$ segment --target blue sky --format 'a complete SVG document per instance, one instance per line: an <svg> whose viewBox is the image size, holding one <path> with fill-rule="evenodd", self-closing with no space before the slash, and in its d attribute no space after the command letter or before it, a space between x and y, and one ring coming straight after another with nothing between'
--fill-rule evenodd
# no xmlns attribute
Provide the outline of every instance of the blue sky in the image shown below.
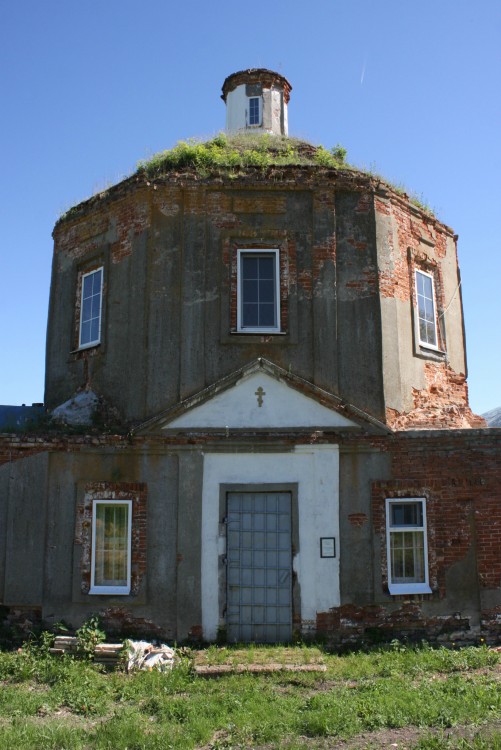
<svg viewBox="0 0 501 750"><path fill-rule="evenodd" d="M211 135L224 127L224 104L218 96L225 76L247 67L267 67L283 73L294 86L289 107L290 133L330 147L340 142L347 149L349 162L371 168L417 193L458 233L468 351L470 399L474 411L481 412L501 405L501 256L499 225L501 209L501 1L425 0L414 4L399 0L311 0L307 3L255 0L251 3L150 0L88 0L84 3L67 0L5 0L0 9L1 153L2 294L0 298L1 341L0 404L43 401L45 339L54 223L61 212L133 171L137 161L190 136Z"/></svg>

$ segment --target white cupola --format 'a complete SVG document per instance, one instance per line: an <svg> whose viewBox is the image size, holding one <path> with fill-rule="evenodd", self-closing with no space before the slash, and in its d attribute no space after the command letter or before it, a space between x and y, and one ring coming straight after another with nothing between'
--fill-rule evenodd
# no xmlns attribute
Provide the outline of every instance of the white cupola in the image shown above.
<svg viewBox="0 0 501 750"><path fill-rule="evenodd" d="M222 87L222 98L226 104L226 132L233 133L241 131L270 133L277 135L288 135L288 122L287 107L292 87L285 77L273 71L259 68L240 71L228 76L225 80Z"/></svg>

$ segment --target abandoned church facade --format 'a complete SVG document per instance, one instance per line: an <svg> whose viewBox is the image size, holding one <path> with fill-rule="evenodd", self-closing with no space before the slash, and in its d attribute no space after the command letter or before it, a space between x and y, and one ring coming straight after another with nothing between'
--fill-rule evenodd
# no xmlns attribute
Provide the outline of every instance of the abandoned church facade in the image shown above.
<svg viewBox="0 0 501 750"><path fill-rule="evenodd" d="M165 638L271 642L321 635L338 644L385 636L497 640L501 632L501 430L488 429L468 406L464 328L454 232L377 178L325 160L316 148L287 138L287 108L291 87L285 78L265 69L237 72L223 83L228 136L217 143L259 153L258 132L266 145L266 162L202 168L195 162L168 161L155 172L145 168L108 191L77 206L56 224L47 344L45 403L49 411L82 394L95 400L109 427L0 435L0 603L14 612L77 625L97 611L111 630L156 634Z"/></svg>

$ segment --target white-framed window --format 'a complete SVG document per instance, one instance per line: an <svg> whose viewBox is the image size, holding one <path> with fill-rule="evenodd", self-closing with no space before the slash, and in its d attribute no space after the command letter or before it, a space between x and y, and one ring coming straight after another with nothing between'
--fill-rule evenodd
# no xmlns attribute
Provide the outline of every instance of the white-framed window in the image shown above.
<svg viewBox="0 0 501 750"><path fill-rule="evenodd" d="M431 593L429 582L426 519L426 502L424 498L399 498L397 499L386 499L386 526L387 540L388 586L391 594Z"/></svg>
<svg viewBox="0 0 501 750"><path fill-rule="evenodd" d="M237 261L238 265L237 299L237 329L242 332L271 333L280 331L280 290L279 253L278 249L269 250L257 249L239 249Z"/></svg>
<svg viewBox="0 0 501 750"><path fill-rule="evenodd" d="M253 126L260 125L260 97L249 97L249 125Z"/></svg>
<svg viewBox="0 0 501 750"><path fill-rule="evenodd" d="M103 266L82 275L81 301L80 314L79 339L79 348L85 348L99 344L101 339L102 294L103 278Z"/></svg>
<svg viewBox="0 0 501 750"><path fill-rule="evenodd" d="M132 500L103 500L94 500L92 512L91 583L90 594L105 594L126 595L130 593L131 583L131 540Z"/></svg>
<svg viewBox="0 0 501 750"><path fill-rule="evenodd" d="M417 321L419 345L430 348L438 349L438 342L436 316L436 300L433 276L429 273L419 270L415 270L415 276L417 307Z"/></svg>

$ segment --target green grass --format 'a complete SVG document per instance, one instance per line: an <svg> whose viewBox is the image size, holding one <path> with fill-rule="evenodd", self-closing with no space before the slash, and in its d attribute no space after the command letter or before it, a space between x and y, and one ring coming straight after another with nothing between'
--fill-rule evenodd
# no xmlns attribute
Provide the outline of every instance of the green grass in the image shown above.
<svg viewBox="0 0 501 750"><path fill-rule="evenodd" d="M402 184L394 184L370 168L354 166L348 162L346 149L338 144L329 150L321 145L316 146L298 138L277 135L249 133L228 135L222 132L208 140L193 139L178 142L173 148L155 154L147 159L140 161L133 176L154 180L173 173L192 172L203 178L222 176L233 178L261 170L273 177L273 171L287 167L310 167L325 168L355 172L384 183L398 194L427 214L433 215L433 211L422 196L407 190ZM57 223L78 215L84 201L62 213ZM113 186L97 193L91 198L105 198L112 194Z"/></svg>
<svg viewBox="0 0 501 750"><path fill-rule="evenodd" d="M161 152L146 160L139 163L137 173L153 178L161 176L171 171L179 171L185 169L193 169L204 176L225 171L237 170L241 172L249 168L263 168L306 165L313 165L337 168L351 168L345 163L346 151L339 145L329 151L321 146L316 147L295 138L265 134L254 135L250 134L228 136L221 132L209 141L203 142L195 140L181 141L174 148Z"/></svg>
<svg viewBox="0 0 501 750"><path fill-rule="evenodd" d="M499 733L487 738L479 734L469 740L444 735L448 727L489 725L501 718L498 654L483 647L458 650L394 647L344 656L331 655L318 647L265 647L211 648L196 653L196 659L185 659L173 673L143 672L134 674L106 673L88 661L49 656L43 649L26 649L19 653L0 653L0 750L42 750L46 748L80 750L137 750L257 747L277 748L328 747L337 740L413 727L422 734L413 746L425 750L480 750L499 747ZM204 679L194 674L193 663L229 664L240 663L325 663L326 673L229 674L215 679Z"/></svg>

